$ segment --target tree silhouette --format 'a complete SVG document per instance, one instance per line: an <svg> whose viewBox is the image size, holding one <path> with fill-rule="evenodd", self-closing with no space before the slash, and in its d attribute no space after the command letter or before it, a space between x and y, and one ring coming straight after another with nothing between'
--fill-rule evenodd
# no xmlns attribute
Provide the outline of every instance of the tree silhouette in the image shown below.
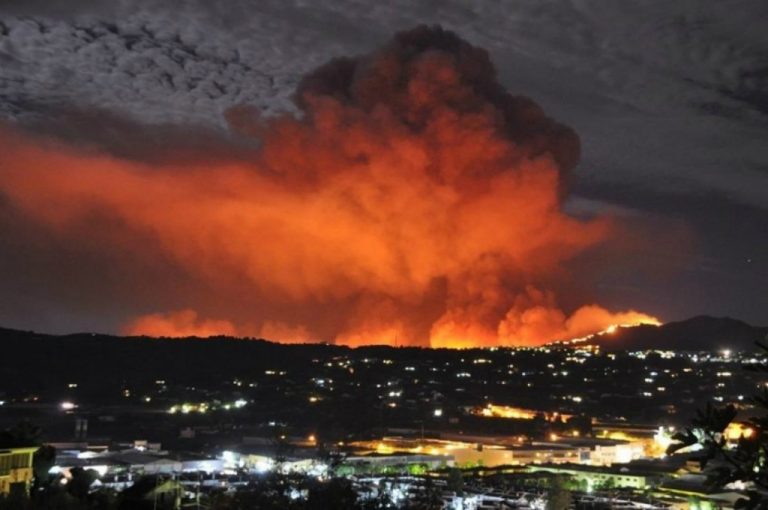
<svg viewBox="0 0 768 510"><path fill-rule="evenodd" d="M457 496L463 496L464 483L463 474L461 470L457 468L452 468L448 470L447 485L448 489L455 492Z"/></svg>
<svg viewBox="0 0 768 510"><path fill-rule="evenodd" d="M30 447L40 445L41 429L27 421L23 421L13 427L0 431L0 448Z"/></svg>
<svg viewBox="0 0 768 510"><path fill-rule="evenodd" d="M82 500L87 498L92 484L98 478L98 474L96 471L89 469L84 469L80 467L75 467L70 470L71 477L66 487L69 494L78 499Z"/></svg>
<svg viewBox="0 0 768 510"><path fill-rule="evenodd" d="M549 486L547 494L546 510L566 510L570 507L572 499L571 492L566 487L566 481L564 476L554 475L549 480Z"/></svg>
<svg viewBox="0 0 768 510"><path fill-rule="evenodd" d="M35 453L33 457L33 470L34 478L32 488L33 496L41 489L47 485L51 477L49 474L50 469L55 465L56 449L49 445L42 445Z"/></svg>

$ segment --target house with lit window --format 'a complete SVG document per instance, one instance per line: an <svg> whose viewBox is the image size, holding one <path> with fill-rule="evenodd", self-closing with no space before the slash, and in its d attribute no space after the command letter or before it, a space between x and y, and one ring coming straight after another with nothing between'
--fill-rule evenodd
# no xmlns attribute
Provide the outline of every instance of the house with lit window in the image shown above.
<svg viewBox="0 0 768 510"><path fill-rule="evenodd" d="M17 448L0 448L0 495L7 495L17 493L28 493L33 479L33 471L32 467L33 455L38 448L36 447L21 447Z"/></svg>

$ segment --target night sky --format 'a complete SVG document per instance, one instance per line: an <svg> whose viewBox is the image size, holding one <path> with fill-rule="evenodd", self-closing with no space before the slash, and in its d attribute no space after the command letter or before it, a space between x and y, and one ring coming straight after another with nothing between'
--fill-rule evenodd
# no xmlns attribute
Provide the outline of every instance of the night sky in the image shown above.
<svg viewBox="0 0 768 510"><path fill-rule="evenodd" d="M244 112L251 118L306 114L293 100L302 78L333 58L367 54L389 43L394 34L422 24L442 26L475 47L485 49L496 68L499 83L512 94L533 98L550 118L574 129L581 141L581 160L563 183L569 190L561 208L567 215L588 222L603 216L618 226L606 242L570 253L551 265L568 269L534 282L558 293L558 304L568 315L583 304L597 303L613 311L636 310L670 321L700 314L735 317L757 325L768 325L768 34L766 1L673 1L371 2L352 0L330 2L248 1L110 2L10 0L0 3L0 138L34 140L35 147L66 146L83 156L96 154L149 167L174 164L174 171L188 163L217 165L259 157L263 133L239 125L235 113ZM82 331L120 332L132 318L177 310L196 310L213 331L254 334L310 326L312 338L329 338L340 328L324 319L340 303L358 314L395 315L410 305L436 317L442 312L425 302L440 293L451 307L451 291L429 282L417 292L388 281L375 288L376 302L358 286L327 294L314 288L261 287L252 294L235 271L223 277L233 259L224 258L214 277L157 245L162 229L148 237L134 218L89 210L70 231L58 228L56 199L20 206L15 191L24 185L23 174L0 184L0 326L59 333ZM81 174L65 168L69 179L98 181L98 169ZM0 173L8 173L15 160L0 157ZM258 327L274 315L280 328ZM81 187L69 200L88 200ZM528 285L503 278L500 287ZM348 325L356 321L347 314L337 319ZM52 210L42 222L37 215L40 209Z"/></svg>

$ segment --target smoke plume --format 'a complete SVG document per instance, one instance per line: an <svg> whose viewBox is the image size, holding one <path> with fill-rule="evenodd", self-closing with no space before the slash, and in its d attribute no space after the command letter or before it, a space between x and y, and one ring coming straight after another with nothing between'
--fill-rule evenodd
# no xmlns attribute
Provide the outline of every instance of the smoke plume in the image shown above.
<svg viewBox="0 0 768 510"><path fill-rule="evenodd" d="M178 292L170 308L125 320L124 333L171 336L230 334L261 336L290 342L325 340L354 345L375 343L444 346L529 345L596 332L611 325L654 321L652 317L631 311L615 314L592 303L566 311L558 302L559 281L571 279L566 264L581 254L611 240L610 218L576 219L562 211L570 174L579 160L579 137L570 129L549 118L531 99L510 94L500 85L487 52L440 28L421 27L396 35L391 42L371 55L333 60L304 78L295 93L300 114L264 119L247 107L232 108L226 117L236 136L257 139L261 148L250 158L212 158L170 157L136 160L6 130L0 134L0 193L15 211L36 225L73 241L99 236L105 258L126 244L125 239L142 239L136 257L166 259L195 282L195 293ZM91 226L108 217L109 235Z"/></svg>

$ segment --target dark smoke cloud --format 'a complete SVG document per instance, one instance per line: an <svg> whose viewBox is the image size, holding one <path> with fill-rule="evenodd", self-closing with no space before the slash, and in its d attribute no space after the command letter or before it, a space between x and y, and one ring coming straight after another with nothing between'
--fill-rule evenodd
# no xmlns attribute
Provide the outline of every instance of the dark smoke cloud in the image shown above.
<svg viewBox="0 0 768 510"><path fill-rule="evenodd" d="M335 59L303 78L297 90L297 101L302 110L311 112L312 98L330 97L370 113L376 108L386 106L399 114L408 125L417 130L424 130L433 119L436 108L448 108L461 113L477 112L492 107L499 123L498 129L520 147L523 157L532 158L545 154L554 158L561 172L566 173L573 169L579 161L580 146L578 137L572 129L547 117L539 105L529 98L510 94L499 82L495 69L486 50L471 45L452 32L436 27L421 26L413 30L397 34L391 43L371 56ZM423 92L403 89L414 69L428 58L451 58L450 66L461 79L461 88L451 86L435 76L433 86ZM440 63L435 62L435 71L440 70Z"/></svg>

